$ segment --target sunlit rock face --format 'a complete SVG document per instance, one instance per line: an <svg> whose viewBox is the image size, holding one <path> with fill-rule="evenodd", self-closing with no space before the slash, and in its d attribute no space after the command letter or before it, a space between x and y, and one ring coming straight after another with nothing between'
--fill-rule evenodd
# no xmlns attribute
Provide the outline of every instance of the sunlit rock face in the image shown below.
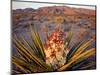
<svg viewBox="0 0 100 75"><path fill-rule="evenodd" d="M66 34L62 31L58 29L55 29L57 30L53 30L55 31L51 33L48 38L45 45L45 49L46 59L45 59L47 64L51 66L55 69L56 69L64 65L66 61L66 57L68 52L68 49L65 49L64 45L65 47L64 42Z"/></svg>

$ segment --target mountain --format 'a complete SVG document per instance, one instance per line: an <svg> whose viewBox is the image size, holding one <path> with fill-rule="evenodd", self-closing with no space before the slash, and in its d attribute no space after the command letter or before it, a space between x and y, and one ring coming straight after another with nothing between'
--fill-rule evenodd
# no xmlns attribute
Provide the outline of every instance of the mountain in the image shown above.
<svg viewBox="0 0 100 75"><path fill-rule="evenodd" d="M45 7L41 7L37 9L30 8L20 9L12 10L12 29L13 33L18 34L22 33L24 34L29 31L29 26L30 24L35 26L39 31L39 34L40 32L42 38L44 39L44 35L42 31L41 30L45 31L45 26L47 26L49 31L50 32L51 32L56 29L54 28L57 27L58 24L60 24L60 27L65 31L69 31L71 29L74 35L73 36L74 43L77 39L78 40L82 38L86 38L85 39L91 38L95 36L96 26L96 10L87 9L83 8L77 8L65 6L47 6Z"/></svg>

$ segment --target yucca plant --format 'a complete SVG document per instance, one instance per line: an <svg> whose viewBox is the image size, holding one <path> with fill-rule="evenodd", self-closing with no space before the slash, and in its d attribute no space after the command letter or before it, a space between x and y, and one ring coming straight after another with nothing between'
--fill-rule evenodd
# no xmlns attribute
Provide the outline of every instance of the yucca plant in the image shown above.
<svg viewBox="0 0 100 75"><path fill-rule="evenodd" d="M12 40L13 38L13 42L14 48L15 48L17 52L16 54L12 56L12 63L13 67L12 69L12 73L17 74L27 73L44 72L62 71L73 70L91 69L95 64L95 61L93 60L89 61L88 59L94 56L95 54L95 48L88 47L91 46L92 42L96 40L92 39L83 41L85 40L83 40L73 46L71 49L67 47L70 45L71 38L72 40L72 35L73 35L71 31L70 31L67 33L64 32L59 29L57 29L49 35L45 35L47 36L46 42L44 44L42 41L37 30L35 30L31 25L30 28L30 32L25 33L30 37L31 41L25 38L25 36L23 34L19 35L14 34Z"/></svg>

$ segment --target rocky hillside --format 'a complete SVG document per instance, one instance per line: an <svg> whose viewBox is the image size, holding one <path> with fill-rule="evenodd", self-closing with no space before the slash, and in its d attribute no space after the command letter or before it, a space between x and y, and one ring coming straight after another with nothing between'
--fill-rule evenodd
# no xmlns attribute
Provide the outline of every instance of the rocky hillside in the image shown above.
<svg viewBox="0 0 100 75"><path fill-rule="evenodd" d="M12 29L13 33L18 34L22 33L24 34L29 31L29 26L30 24L34 25L34 26L39 32L43 40L45 38L44 33L45 35L46 28L47 26L49 33L53 31L57 26L60 26L61 29L65 31L67 31L72 30L73 34L73 40L71 41L75 42L80 39L84 38L85 39L93 38L95 39L96 23L96 14L95 10L86 9L80 8L75 8L64 6L53 6L49 7L43 7L36 9L31 8L21 9L12 10L12 19L13 17Z"/></svg>

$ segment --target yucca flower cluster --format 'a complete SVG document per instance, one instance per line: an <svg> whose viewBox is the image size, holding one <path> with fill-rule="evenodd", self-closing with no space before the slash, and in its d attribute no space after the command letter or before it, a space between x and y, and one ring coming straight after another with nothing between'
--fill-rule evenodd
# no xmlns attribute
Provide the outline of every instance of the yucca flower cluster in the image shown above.
<svg viewBox="0 0 100 75"><path fill-rule="evenodd" d="M15 34L13 37L13 41L14 47L15 47L17 51L16 55L13 55L12 58L12 64L14 65L12 69L14 71L12 72L14 75L17 74L25 74L29 73L44 72L62 71L73 70L79 70L94 69L95 67L96 65L95 60L87 60L90 58L95 56L96 52L95 47L89 48L92 44L94 40L95 39L84 40L80 41L80 42L75 44L71 49L70 47L71 43L70 43L72 39L72 31L66 32L65 32L59 28L57 30L57 28L48 35L48 34L46 35L47 39L45 43L43 42L42 41L38 32L30 26L30 33L26 33L29 35L31 42L25 38L25 36L23 34L19 35L19 36ZM93 66L94 68L92 68Z"/></svg>
<svg viewBox="0 0 100 75"><path fill-rule="evenodd" d="M45 52L46 58L45 59L47 64L51 66L55 69L59 68L60 67L65 64L66 60L66 56L68 52L68 49L65 49L64 40L65 40L65 36L66 36L65 32L63 32L63 31L59 29L55 29L48 37L45 45Z"/></svg>

